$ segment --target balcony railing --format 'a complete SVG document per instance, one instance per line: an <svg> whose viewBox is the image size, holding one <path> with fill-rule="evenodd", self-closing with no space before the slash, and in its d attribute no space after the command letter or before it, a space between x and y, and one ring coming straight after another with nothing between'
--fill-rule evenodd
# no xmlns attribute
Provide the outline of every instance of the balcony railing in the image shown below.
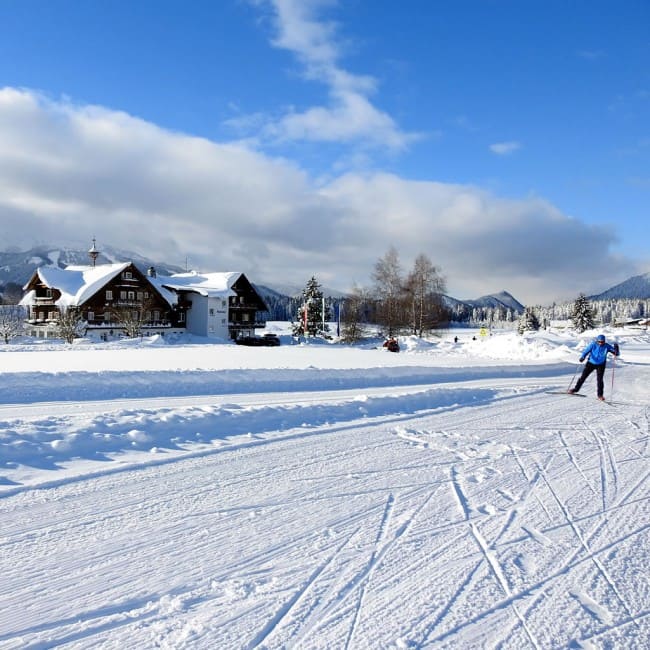
<svg viewBox="0 0 650 650"><path fill-rule="evenodd" d="M259 328L263 328L267 325L265 320L250 320L252 321L239 322L235 322L231 321L227 324L229 329L238 329Z"/></svg>

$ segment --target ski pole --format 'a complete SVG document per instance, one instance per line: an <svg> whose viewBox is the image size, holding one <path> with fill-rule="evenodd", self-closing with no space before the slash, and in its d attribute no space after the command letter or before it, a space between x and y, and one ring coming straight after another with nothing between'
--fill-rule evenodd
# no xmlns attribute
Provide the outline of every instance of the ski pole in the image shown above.
<svg viewBox="0 0 650 650"><path fill-rule="evenodd" d="M566 390L570 390L572 387L576 376L578 371L579 365L577 365L570 383L568 389Z"/></svg>
<svg viewBox="0 0 650 650"><path fill-rule="evenodd" d="M614 399L613 398L614 392L614 383L615 367L615 363L616 355L613 355L612 360L612 364L611 383L610 400Z"/></svg>

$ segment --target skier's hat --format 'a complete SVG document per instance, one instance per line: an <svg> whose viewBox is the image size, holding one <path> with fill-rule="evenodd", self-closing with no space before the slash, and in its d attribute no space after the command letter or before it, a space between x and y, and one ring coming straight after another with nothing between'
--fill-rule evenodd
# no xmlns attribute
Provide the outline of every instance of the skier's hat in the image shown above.
<svg viewBox="0 0 650 650"><path fill-rule="evenodd" d="M597 336L596 340L599 341L603 341L603 343L606 339L605 335L601 334Z"/></svg>

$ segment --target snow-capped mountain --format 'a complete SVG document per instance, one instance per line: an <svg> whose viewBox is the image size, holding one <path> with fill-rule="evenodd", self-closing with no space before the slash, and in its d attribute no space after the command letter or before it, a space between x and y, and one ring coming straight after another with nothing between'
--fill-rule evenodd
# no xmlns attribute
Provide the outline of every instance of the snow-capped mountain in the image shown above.
<svg viewBox="0 0 650 650"><path fill-rule="evenodd" d="M633 299L646 299L650 298L650 272L640 275L634 276L597 295L591 296L589 300Z"/></svg>
<svg viewBox="0 0 650 650"><path fill-rule="evenodd" d="M72 264L89 264L88 251L64 247L48 246L39 246L26 251L12 251L0 252L0 289L8 284L14 284L22 287L29 279L38 267L48 265L63 267ZM444 296L445 303L452 310L482 308L505 308L517 313L522 313L525 307L505 290L498 293L486 295L474 300L459 300L450 296ZM163 275L185 271L181 267L150 259L136 253L114 249L109 246L102 246L97 264L132 261L143 271L154 265ZM600 294L590 297L591 300L624 299L650 299L650 272L632 277ZM265 284L255 285L263 296L278 299L293 299L301 296L305 285L289 284ZM337 299L346 297L346 293L327 287L321 287L324 296Z"/></svg>
<svg viewBox="0 0 650 650"><path fill-rule="evenodd" d="M461 308L471 309L478 308L497 308L508 309L517 314L524 312L524 306L520 303L510 294L506 291L502 291L498 293L486 295L474 300L459 300L447 295L444 296L444 300L448 308L453 311L457 311Z"/></svg>
<svg viewBox="0 0 650 650"><path fill-rule="evenodd" d="M31 277L36 269L42 266L55 266L63 268L69 265L85 265L91 262L87 251L62 247L48 246L39 246L23 252L0 252L0 286L13 283L22 287ZM108 246L102 246L96 264L102 264L133 261L137 267L144 271L151 266L155 267L162 273L167 274L183 271L181 267L154 261L138 254L126 251L119 251Z"/></svg>
<svg viewBox="0 0 650 650"><path fill-rule="evenodd" d="M515 299L511 294L506 291L501 291L501 292L484 296L475 300L463 301L467 304L473 307L504 307L518 313L524 312L524 306Z"/></svg>

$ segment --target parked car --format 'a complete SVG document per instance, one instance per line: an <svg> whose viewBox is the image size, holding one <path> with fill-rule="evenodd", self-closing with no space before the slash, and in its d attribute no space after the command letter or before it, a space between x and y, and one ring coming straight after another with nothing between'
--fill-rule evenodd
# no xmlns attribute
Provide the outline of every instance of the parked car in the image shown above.
<svg viewBox="0 0 650 650"><path fill-rule="evenodd" d="M278 336L272 333L268 333L261 336L243 336L236 339L235 343L239 345L254 346L280 346L280 341Z"/></svg>
<svg viewBox="0 0 650 650"><path fill-rule="evenodd" d="M262 338L258 336L241 336L234 340L237 345L254 346L259 346L263 345Z"/></svg>

